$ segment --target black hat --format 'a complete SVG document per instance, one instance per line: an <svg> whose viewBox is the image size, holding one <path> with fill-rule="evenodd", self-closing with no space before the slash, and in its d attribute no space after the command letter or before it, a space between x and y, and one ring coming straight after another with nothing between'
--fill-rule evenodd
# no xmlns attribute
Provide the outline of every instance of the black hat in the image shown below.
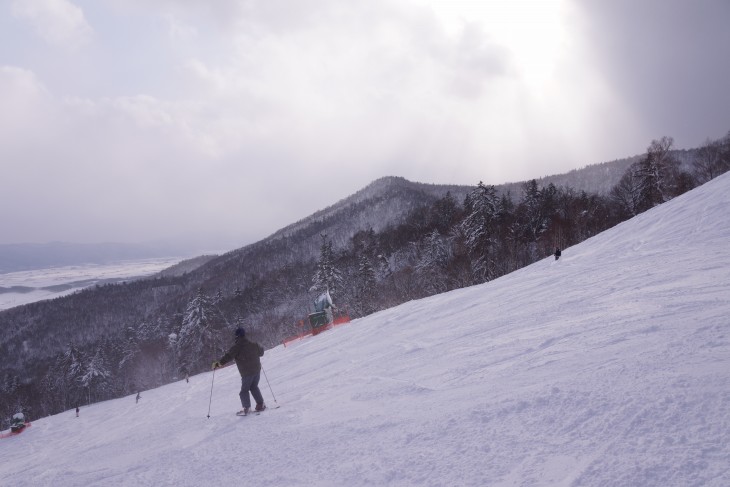
<svg viewBox="0 0 730 487"><path fill-rule="evenodd" d="M238 337L245 337L245 329L241 327L238 327L235 331L235 336Z"/></svg>

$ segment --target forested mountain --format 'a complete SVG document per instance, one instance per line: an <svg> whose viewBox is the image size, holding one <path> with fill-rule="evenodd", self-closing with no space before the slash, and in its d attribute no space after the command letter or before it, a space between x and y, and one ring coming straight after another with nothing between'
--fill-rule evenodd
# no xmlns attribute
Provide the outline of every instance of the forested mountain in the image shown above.
<svg viewBox="0 0 730 487"><path fill-rule="evenodd" d="M491 280L579 242L730 169L730 135L677 157L668 136L652 142L644 156L615 163L625 168L620 175L610 163L589 170L599 179L616 181L608 192L594 193L568 186L573 180L580 188L592 184L577 171L560 184L531 181L512 187L495 187L481 182L470 187L420 184L393 177L381 178L355 194L256 243L214 258L187 273L172 272L140 281L99 286L62 298L0 311L0 419L21 408L31 417L60 411L80 403L101 400L169 382L175 377L204 370L230 340L231 329L242 323L255 339L270 347L298 331L298 323L312 311L312 299L327 288L339 309L354 318L422 297Z"/></svg>
<svg viewBox="0 0 730 487"><path fill-rule="evenodd" d="M555 486L730 487L730 344L726 317L730 316L730 219L730 173L573 247L558 261L548 258L492 282L404 303L315 337L265 352L261 391L269 412L245 419L232 415L239 407L240 374L235 366L203 373L153 389L82 407L78 417L71 411L33 420L33 426L18 436L0 440L2 485L17 487L164 486L240 485L242 469L260 487L303 486ZM201 324L200 303L190 307L189 324ZM241 440L259 440L241 456Z"/></svg>
<svg viewBox="0 0 730 487"><path fill-rule="evenodd" d="M203 255L184 260L159 272L157 277L167 277L180 276L193 271L216 257L215 255Z"/></svg>

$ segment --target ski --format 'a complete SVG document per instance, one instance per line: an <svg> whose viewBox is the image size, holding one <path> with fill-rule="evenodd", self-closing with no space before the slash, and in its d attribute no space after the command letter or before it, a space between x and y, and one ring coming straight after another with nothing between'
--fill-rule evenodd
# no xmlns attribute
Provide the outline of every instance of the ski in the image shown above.
<svg viewBox="0 0 730 487"><path fill-rule="evenodd" d="M276 405L272 407L271 406L267 406L264 410L260 411L251 411L257 414L261 413L262 412L274 409L279 409L281 406L277 404L278 405Z"/></svg>
<svg viewBox="0 0 730 487"><path fill-rule="evenodd" d="M237 412L236 415L237 416L242 417L256 415L258 415L262 412L260 411L249 411L249 412L245 414L241 412Z"/></svg>
<svg viewBox="0 0 730 487"><path fill-rule="evenodd" d="M258 411L252 410L248 412L250 413L245 414L240 411L236 413L237 416L242 417L254 415L259 415L263 412L272 409L278 409L282 406L278 405L271 407L267 406L263 411Z"/></svg>

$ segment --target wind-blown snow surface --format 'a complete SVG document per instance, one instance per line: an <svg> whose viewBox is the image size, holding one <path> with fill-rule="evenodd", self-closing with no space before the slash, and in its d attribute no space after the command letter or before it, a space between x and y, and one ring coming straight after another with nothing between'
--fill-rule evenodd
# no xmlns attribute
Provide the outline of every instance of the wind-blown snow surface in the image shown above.
<svg viewBox="0 0 730 487"><path fill-rule="evenodd" d="M4 485L84 486L89 485L323 485L327 486L400 485L730 486L730 173L565 252L559 262L549 258L493 282L405 304L302 341L291 347L268 350L262 362L281 408L251 417L237 418L239 377L235 366L144 392L138 405L132 396L83 408L78 419L72 411L38 420L23 434L0 442L0 478ZM262 376L262 389L270 407L276 404ZM211 418L206 418L213 379Z"/></svg>

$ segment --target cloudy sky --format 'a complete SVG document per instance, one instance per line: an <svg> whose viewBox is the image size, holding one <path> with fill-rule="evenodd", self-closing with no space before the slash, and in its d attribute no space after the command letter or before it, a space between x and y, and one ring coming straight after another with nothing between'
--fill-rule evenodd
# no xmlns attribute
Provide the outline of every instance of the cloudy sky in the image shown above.
<svg viewBox="0 0 730 487"><path fill-rule="evenodd" d="M381 176L396 175L418 182L468 184L520 181L644 152L651 139L670 134L679 148L698 147L708 138L718 138L730 131L730 2L724 0L219 0L7 0L0 3L0 243L61 241L84 242L194 239L223 251L250 243L351 194Z"/></svg>

